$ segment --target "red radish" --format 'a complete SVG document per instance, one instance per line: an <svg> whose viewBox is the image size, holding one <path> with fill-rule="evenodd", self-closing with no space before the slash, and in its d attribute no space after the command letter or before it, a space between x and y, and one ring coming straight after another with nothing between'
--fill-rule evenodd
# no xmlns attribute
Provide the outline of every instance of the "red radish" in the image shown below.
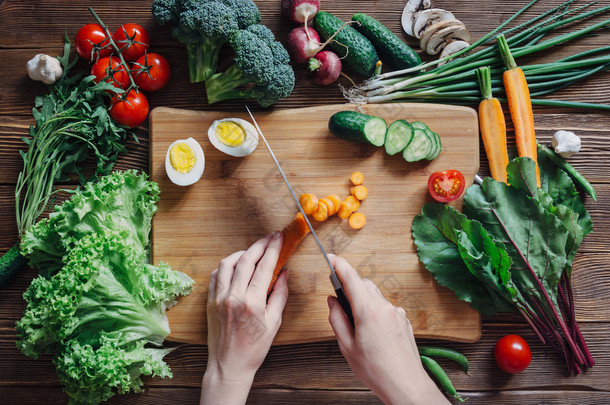
<svg viewBox="0 0 610 405"><path fill-rule="evenodd" d="M282 14L291 21L297 24L305 24L312 19L313 19L319 10L320 6L320 0L282 0L281 3Z"/></svg>
<svg viewBox="0 0 610 405"><path fill-rule="evenodd" d="M321 51L309 60L309 70L313 72L313 77L315 82L320 85L328 85L336 81L341 74L342 66L340 58L333 51Z"/></svg>
<svg viewBox="0 0 610 405"><path fill-rule="evenodd" d="M298 63L307 63L308 60L316 55L323 47L323 46L320 42L319 36L316 30L310 27L298 27L293 29L288 36L287 44L288 44L287 48L293 60Z"/></svg>

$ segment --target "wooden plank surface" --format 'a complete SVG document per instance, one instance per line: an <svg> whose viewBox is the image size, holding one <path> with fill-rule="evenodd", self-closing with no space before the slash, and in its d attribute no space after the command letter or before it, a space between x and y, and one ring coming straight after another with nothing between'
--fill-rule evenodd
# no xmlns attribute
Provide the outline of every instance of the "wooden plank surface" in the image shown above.
<svg viewBox="0 0 610 405"><path fill-rule="evenodd" d="M418 343L442 345L460 350L471 359L472 376L467 376L449 364L444 364L457 389L470 398L468 403L495 404L610 404L609 370L610 324L610 274L607 270L610 259L610 185L610 115L606 112L560 108L535 107L537 137L547 145L555 129L573 129L583 140L583 151L569 160L591 180L598 191L598 203L585 199L594 221L594 233L585 239L576 261L574 282L577 316L598 364L582 376L569 377L551 349L540 344L518 317L504 315L483 319L482 339L474 345L418 338ZM150 98L151 107L163 106L196 110L221 110L242 111L242 103L223 103L218 106L206 106L203 86L187 82L184 46L172 38L168 27L157 27L150 13L150 0L88 0L80 2L65 0L42 0L36 1L0 0L0 174L0 253L4 252L15 242L13 190L21 163L17 151L23 147L18 138L28 133L34 96L45 92L45 86L27 79L23 65L36 53L58 54L62 51L64 30L73 39L79 27L93 21L86 9L90 4L113 29L123 22L138 22L150 31L155 50L164 54L172 65L174 74L168 87ZM274 346L257 376L249 402L276 404L294 403L345 404L377 403L375 397L353 376L334 341L315 343ZM25 305L20 296L36 273L26 268L0 292L0 395L2 404L67 403L48 355L36 360L24 356L15 347L14 322L21 317ZM197 403L200 383L207 357L206 346L181 343L168 359L174 373L172 380L147 379L145 393L114 398L111 403L134 404ZM431 0L435 7L448 9L464 22L476 40L529 1L471 0ZM406 1L360 0L322 1L322 7L347 20L354 12L364 12L378 18L412 46L416 43L400 31L400 13ZM513 332L522 335L531 344L534 358L531 367L520 375L509 377L494 367L492 347L502 335ZM340 89L335 86L321 87L314 84L304 66L294 66L297 82L294 93L271 110L344 103ZM576 101L610 103L610 72L605 71L553 94L552 98ZM608 44L608 30L595 35L555 47L526 61L547 61ZM283 42L292 26L281 19L278 0L255 0L263 15L263 20ZM130 145L130 153L119 158L118 167L148 168L148 126L146 122L138 131L142 145ZM520 21L560 4L564 0L540 0ZM481 174L488 174L487 164L481 152ZM83 71L89 68L80 61L75 69ZM610 0L601 0L596 6L609 6ZM577 6L589 3L584 0L575 0ZM601 21L606 15L595 17L589 21ZM508 121L510 139L514 135Z"/></svg>
<svg viewBox="0 0 610 405"><path fill-rule="evenodd" d="M368 105L367 111L390 122L399 119L424 122L441 137L442 151L437 159L409 164L400 156L390 157L380 148L338 139L328 132L328 120L333 113L346 109L345 104L257 113L257 120L273 149L296 193L311 192L321 197L337 192L343 200L349 193L349 174L359 169L364 175L369 194L359 210L367 216L367 225L360 231L351 230L346 222L335 216L323 224L313 221L326 251L347 257L364 276L372 279L395 304L404 307L418 337L442 338L472 342L480 337L480 315L446 289L441 288L419 262L410 232L411 223L423 203L430 200L426 181L433 172L450 168L460 170L470 184L478 170L478 129L476 111L465 107L415 104ZM256 151L246 158L233 158L215 149L207 138L207 130L214 120L231 117L230 113L221 111L205 112L158 108L151 115L151 178L160 184L162 198L153 221L152 256L154 264L161 261L188 273L197 282L194 291L168 312L172 340L195 343L206 343L205 322L192 323L192 318L205 319L209 275L221 259L236 250L246 248L264 234L284 227L298 210L261 140ZM291 292L275 344L283 344L332 339L334 335L329 325L326 297L333 292L328 277L328 269L313 239L308 237L289 262ZM174 186L165 173L166 150L172 142L192 136L200 143L206 156L204 177L192 187ZM246 112L234 116L247 119Z"/></svg>

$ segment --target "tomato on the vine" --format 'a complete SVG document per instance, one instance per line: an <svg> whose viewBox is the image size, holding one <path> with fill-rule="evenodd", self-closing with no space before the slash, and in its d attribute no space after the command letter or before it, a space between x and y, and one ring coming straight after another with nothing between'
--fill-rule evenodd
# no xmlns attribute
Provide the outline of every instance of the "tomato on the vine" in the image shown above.
<svg viewBox="0 0 610 405"><path fill-rule="evenodd" d="M113 83L114 87L125 89L129 88L130 82L129 75L121 63L120 59L114 56L109 56L98 59L92 66L90 74L95 76L94 80L98 83L103 80L109 83Z"/></svg>
<svg viewBox="0 0 610 405"><path fill-rule="evenodd" d="M109 56L112 52L112 48L109 42L109 39L101 25L93 23L89 23L80 28L76 36L75 42L77 54L82 58L90 62L92 62L102 57Z"/></svg>
<svg viewBox="0 0 610 405"><path fill-rule="evenodd" d="M136 60L132 66L132 72L135 83L143 90L153 92L162 89L168 82L171 75L171 71L169 63L163 56L157 53L147 53Z"/></svg>
<svg viewBox="0 0 610 405"><path fill-rule="evenodd" d="M143 27L138 24L132 23L122 24L113 35L113 39L120 51L126 61L134 61L144 54L144 52L150 47L150 41L148 33Z"/></svg>
<svg viewBox="0 0 610 405"><path fill-rule="evenodd" d="M529 365L531 361L531 351L526 341L518 335L507 335L500 339L496 344L494 351L494 356L499 367L503 370L509 373L518 373L524 371Z"/></svg>
<svg viewBox="0 0 610 405"><path fill-rule="evenodd" d="M455 200L461 196L465 187L465 180L463 174L456 170L446 170L448 171L436 172L431 175L428 181L428 188L429 192L434 199L440 202L449 202Z"/></svg>
<svg viewBox="0 0 610 405"><path fill-rule="evenodd" d="M148 116L149 108L148 102L146 96L141 91L131 90L125 95L118 95L113 97L112 106L110 109L110 116L120 124L125 125L131 128L136 127L143 123Z"/></svg>

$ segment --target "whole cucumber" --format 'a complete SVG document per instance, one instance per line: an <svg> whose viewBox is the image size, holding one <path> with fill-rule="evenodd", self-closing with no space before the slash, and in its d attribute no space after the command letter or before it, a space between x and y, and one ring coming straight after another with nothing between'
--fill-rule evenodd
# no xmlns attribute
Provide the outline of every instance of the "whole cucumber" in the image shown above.
<svg viewBox="0 0 610 405"><path fill-rule="evenodd" d="M358 13L352 16L352 21L355 21L354 28L369 39L383 60L389 63L397 69L407 69L421 64L420 56L410 47L383 24L371 16L362 13Z"/></svg>
<svg viewBox="0 0 610 405"><path fill-rule="evenodd" d="M328 12L320 11L316 15L313 21L314 27L317 31L322 41L325 41L334 34L337 33L331 42L327 46L341 57L344 64L356 73L368 77L374 73L379 58L374 46L367 38L349 25L343 27L344 23L342 20Z"/></svg>

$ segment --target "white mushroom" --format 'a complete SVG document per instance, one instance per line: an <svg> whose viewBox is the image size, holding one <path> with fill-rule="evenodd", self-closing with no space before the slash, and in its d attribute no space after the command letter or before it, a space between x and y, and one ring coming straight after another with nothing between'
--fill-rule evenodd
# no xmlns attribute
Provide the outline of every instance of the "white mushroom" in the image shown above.
<svg viewBox="0 0 610 405"><path fill-rule="evenodd" d="M471 45L467 42L459 40L455 41L452 41L445 46L439 58L443 59L448 56L452 55L470 46ZM439 65L446 63L446 61L444 62L439 63Z"/></svg>
<svg viewBox="0 0 610 405"><path fill-rule="evenodd" d="M442 29L436 32L430 39L426 45L426 49L425 50L428 54L433 55L439 53L444 46L454 40L461 40L466 42L470 42L470 34L462 24L462 26L454 25L449 27Z"/></svg>
<svg viewBox="0 0 610 405"><path fill-rule="evenodd" d="M43 54L38 54L26 63L26 69L29 76L32 80L41 81L46 84L52 84L62 76L63 71L60 63L56 58Z"/></svg>
<svg viewBox="0 0 610 405"><path fill-rule="evenodd" d="M551 143L556 153L560 155L565 158L567 158L576 153L580 151L581 147L581 139L576 135L573 132L561 130L555 133Z"/></svg>
<svg viewBox="0 0 610 405"><path fill-rule="evenodd" d="M405 6L401 18L401 23L403 29L407 35L414 36L413 29L413 24L415 19L419 13L423 10L429 9L431 6L431 0L409 0Z"/></svg>
<svg viewBox="0 0 610 405"><path fill-rule="evenodd" d="M454 15L450 12L442 9L428 9L419 13L415 19L413 23L413 28L412 28L414 36L419 39L427 27L435 23L445 20L451 20L455 19Z"/></svg>
<svg viewBox="0 0 610 405"><path fill-rule="evenodd" d="M460 21L456 19L450 19L448 20L443 20L439 21L427 26L423 32L420 38L420 48L425 50L430 39L436 32L442 29L449 27L457 26L465 28L465 25Z"/></svg>

